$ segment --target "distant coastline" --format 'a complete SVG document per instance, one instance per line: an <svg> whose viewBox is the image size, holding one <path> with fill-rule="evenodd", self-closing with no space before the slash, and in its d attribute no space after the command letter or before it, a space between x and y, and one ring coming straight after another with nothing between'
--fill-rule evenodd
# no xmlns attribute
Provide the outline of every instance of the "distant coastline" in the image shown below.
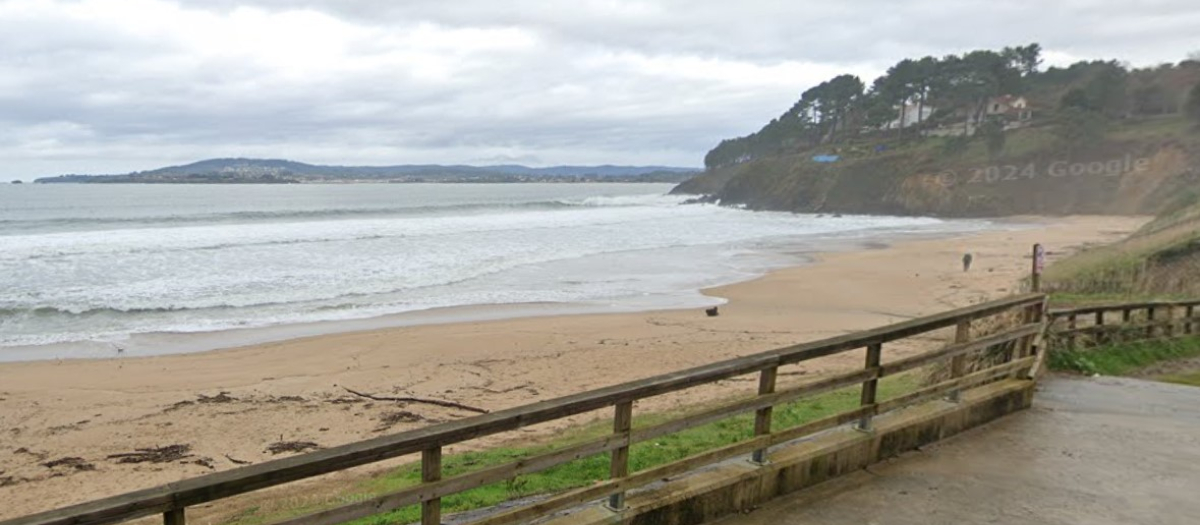
<svg viewBox="0 0 1200 525"><path fill-rule="evenodd" d="M315 165L286 160L233 158L205 160L190 164L124 174L104 175L69 174L35 179L34 183L175 184L288 184L311 183L559 183L634 182L680 183L700 173L700 169L663 166L560 166L535 168L519 165L476 166L458 165L333 166Z"/></svg>

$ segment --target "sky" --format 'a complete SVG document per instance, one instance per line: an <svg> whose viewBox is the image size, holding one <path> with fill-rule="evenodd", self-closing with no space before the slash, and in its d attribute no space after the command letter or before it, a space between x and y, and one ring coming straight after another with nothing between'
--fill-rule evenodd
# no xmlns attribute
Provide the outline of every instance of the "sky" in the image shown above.
<svg viewBox="0 0 1200 525"><path fill-rule="evenodd" d="M392 2L369 0L0 0L0 181L70 173L124 173L218 157L263 157L342 165L522 163L527 165L614 164L701 166L704 153L723 139L751 133L790 107L804 89L840 73L858 74L867 83L899 59L1039 42L1045 49L1046 65L1063 65L1082 59L1120 59L1136 66L1180 61L1200 49L1200 5L1193 0L1104 1L865 0L837 2L693 0L408 0Z"/></svg>

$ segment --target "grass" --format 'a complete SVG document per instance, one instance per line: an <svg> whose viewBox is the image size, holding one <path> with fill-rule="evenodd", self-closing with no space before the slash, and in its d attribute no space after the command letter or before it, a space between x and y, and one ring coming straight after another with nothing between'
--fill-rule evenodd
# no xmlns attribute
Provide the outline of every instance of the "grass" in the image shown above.
<svg viewBox="0 0 1200 525"><path fill-rule="evenodd" d="M1074 372L1091 375L1096 374L1114 376L1126 375L1153 364L1165 361L1200 356L1200 337L1193 336L1179 339L1116 344L1085 349L1069 350L1053 350L1047 357L1047 362L1051 370Z"/></svg>
<svg viewBox="0 0 1200 525"><path fill-rule="evenodd" d="M441 499L444 514L490 507L513 499L557 492L585 486L609 477L609 455L601 454L558 466L502 483L480 487ZM634 472L673 462L703 452L753 437L754 413L749 413L631 446L630 469ZM500 447L451 455L443 457L443 476L450 477L542 454L610 432L610 422L604 421L580 427L548 443ZM773 413L773 429L784 429L857 408L860 401L860 387L851 387L776 407ZM420 484L420 464L413 464L400 467L380 477L362 482L351 491L335 498L339 504L364 500ZM334 505L308 505L294 507L271 513L251 511L241 513L227 523L231 525L255 525L314 512ZM898 396L916 389L920 382L919 376L911 373L881 379L877 396L882 400ZM356 525L378 525L417 522L420 517L419 506L411 506L390 512L350 522ZM680 417L684 413L669 412L647 414L634 419L634 428L649 426Z"/></svg>
<svg viewBox="0 0 1200 525"><path fill-rule="evenodd" d="M1177 301L1188 300L1196 298L1195 294L1173 293L1124 292L1061 292L1057 291L1050 293L1051 308L1068 308L1110 304L1158 301Z"/></svg>
<svg viewBox="0 0 1200 525"><path fill-rule="evenodd" d="M1162 299L1194 297L1200 290L1194 283L1200 268L1200 198L1188 193L1182 197L1174 207L1168 209L1154 221L1129 237L1115 243L1086 249L1052 265L1043 276L1044 289L1051 291L1054 300L1074 304L1119 300Z"/></svg>
<svg viewBox="0 0 1200 525"><path fill-rule="evenodd" d="M1156 378L1159 381L1178 384L1200 387L1200 370L1188 373L1167 375Z"/></svg>
<svg viewBox="0 0 1200 525"><path fill-rule="evenodd" d="M1161 117L1134 119L1118 122L1109 129L1107 135L1110 139L1135 141L1172 140L1176 141L1190 139L1194 126L1190 120L1180 115L1173 115Z"/></svg>

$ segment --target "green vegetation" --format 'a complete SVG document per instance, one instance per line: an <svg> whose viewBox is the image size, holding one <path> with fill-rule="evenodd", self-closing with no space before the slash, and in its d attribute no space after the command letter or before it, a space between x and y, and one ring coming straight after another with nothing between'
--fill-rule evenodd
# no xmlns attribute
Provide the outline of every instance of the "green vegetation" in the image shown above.
<svg viewBox="0 0 1200 525"><path fill-rule="evenodd" d="M988 120L999 120L1002 132L1007 125L1030 117L1018 110L1028 109L1052 120L1056 117L1076 128L1066 135L1085 139L1102 136L1107 120L1185 114L1200 119L1200 80L1200 61L1191 59L1149 68L1131 69L1116 60L1079 62L1068 67L1040 71L1042 47L1034 43L998 50L977 50L957 55L900 60L868 86L855 75L843 74L805 90L791 108L756 132L743 137L724 140L706 155L705 166L709 171L771 156L829 148L867 136L879 144L908 137L918 138L936 128L955 124L962 136L983 135L992 145L999 140L985 125ZM1019 97L1024 97L1026 106L1009 107Z"/></svg>
<svg viewBox="0 0 1200 525"><path fill-rule="evenodd" d="M1189 337L1180 339L1149 341L1111 345L1078 350L1055 350L1048 355L1047 360L1048 366L1053 370L1075 372L1085 374L1097 374L1115 376L1126 375L1153 364L1165 361L1200 356L1200 337Z"/></svg>
<svg viewBox="0 0 1200 525"><path fill-rule="evenodd" d="M1157 380L1164 382L1200 387L1200 370L1178 374L1171 374L1158 377Z"/></svg>
<svg viewBox="0 0 1200 525"><path fill-rule="evenodd" d="M1043 278L1043 286L1058 304L1077 304L1149 298L1190 298L1200 295L1200 192L1194 189L1179 194L1167 204L1156 218L1122 241L1085 250L1049 267Z"/></svg>
<svg viewBox="0 0 1200 525"><path fill-rule="evenodd" d="M503 483L485 486L442 499L443 512L452 513L492 506L513 499L577 488L608 478L609 458L607 453L569 463ZM632 472L664 464L753 437L754 415L750 413L634 445L630 457ZM562 448L609 432L611 423L605 421L578 428L549 443L500 447L445 456L442 471L448 477L507 463ZM773 413L773 426L778 429L792 427L859 407L859 387L850 387L826 394L776 407ZM357 501L420 484L420 465L402 466L381 477L363 482L352 490L334 499L342 502ZM285 509L274 513L253 509L242 512L227 522L232 525L254 525L314 512L333 505L318 506L311 505ZM919 384L919 377L912 373L881 379L879 386L879 399L884 400L912 391ZM413 506L353 522L359 525L410 523L419 520L419 507ZM635 417L634 428L649 426L682 416L678 413L656 413Z"/></svg>
<svg viewBox="0 0 1200 525"><path fill-rule="evenodd" d="M751 208L814 213L854 213L951 216L1001 216L1027 214L1154 214L1171 196L1194 184L1190 167L1200 163L1200 124L1187 116L1200 113L1200 93L1200 59L1133 69L1118 60L1078 62L1067 67L1040 68L1041 46L1031 44L995 50L978 50L956 55L901 60L868 84L853 75L839 75L804 91L789 109L752 134L722 141L705 156L706 172L678 186L676 193L709 195L725 204L741 204ZM1103 165L1125 155L1144 162L1137 170L1126 166L1116 173L1086 170L1089 165ZM1082 168L1070 175L1049 172L1053 163Z"/></svg>
<svg viewBox="0 0 1200 525"><path fill-rule="evenodd" d="M1019 92L1023 81L1036 75L1040 62L1041 46L1035 43L1027 46L1009 47L998 52L982 50L939 58L929 56L918 60L906 59L895 64L868 89L856 75L842 74L806 90L790 109L755 133L748 136L724 141L706 155L705 164L709 170L788 151L829 144L839 144L862 135L864 130L884 131L895 128L897 136L902 136L906 128L918 129L924 125L956 121L980 125L988 118L986 106L990 98ZM927 115L935 107L940 108L934 115Z"/></svg>
<svg viewBox="0 0 1200 525"><path fill-rule="evenodd" d="M1200 125L1200 84L1196 84L1190 91L1187 103L1185 108L1185 112L1190 119Z"/></svg>

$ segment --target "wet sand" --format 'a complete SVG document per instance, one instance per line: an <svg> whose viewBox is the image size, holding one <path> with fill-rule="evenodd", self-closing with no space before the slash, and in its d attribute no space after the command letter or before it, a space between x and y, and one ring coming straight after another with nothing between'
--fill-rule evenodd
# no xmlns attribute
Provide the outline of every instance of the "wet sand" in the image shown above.
<svg viewBox="0 0 1200 525"><path fill-rule="evenodd" d="M399 405L365 399L346 390L389 396L404 395L449 400L493 411L787 345L869 328L1013 293L1028 270L1030 244L1041 241L1049 248L1051 262L1085 244L1117 241L1146 221L1142 218L1071 217L1023 220L1039 226L1017 231L994 231L944 239L908 241L890 247L824 255L814 264L778 271L753 281L707 290L707 294L729 299L718 317L707 317L699 309L616 314L559 316L396 328L330 335L186 355L0 364L0 502L0 520L278 457L267 449L273 442L300 441L332 446L442 421L471 417L472 412L421 404ZM637 410L660 410L698 403L751 384L733 381L639 404ZM168 445L188 445L185 455L166 462L123 463L108 456ZM808 363L797 374L817 374L859 364L860 354L849 353ZM919 349L897 344L886 349L888 359ZM970 272L961 271L961 255L972 251L975 262ZM529 432L553 432L553 424Z"/></svg>

